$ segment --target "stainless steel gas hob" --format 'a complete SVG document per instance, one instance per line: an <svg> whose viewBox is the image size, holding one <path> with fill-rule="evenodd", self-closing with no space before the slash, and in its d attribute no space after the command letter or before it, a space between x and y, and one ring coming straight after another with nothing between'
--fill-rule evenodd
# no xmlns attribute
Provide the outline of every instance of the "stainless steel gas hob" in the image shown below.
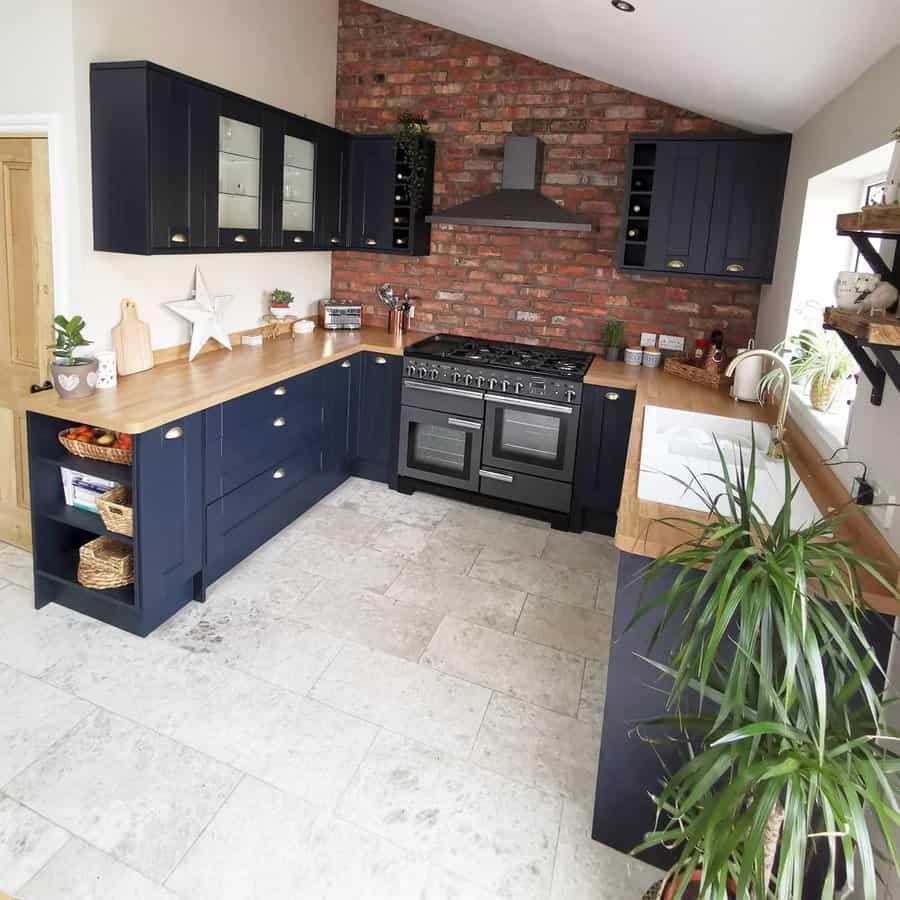
<svg viewBox="0 0 900 900"><path fill-rule="evenodd" d="M407 348L404 359L398 474L404 478L455 488L558 513L567 513L570 509L583 378L594 358L590 353L438 334Z"/></svg>

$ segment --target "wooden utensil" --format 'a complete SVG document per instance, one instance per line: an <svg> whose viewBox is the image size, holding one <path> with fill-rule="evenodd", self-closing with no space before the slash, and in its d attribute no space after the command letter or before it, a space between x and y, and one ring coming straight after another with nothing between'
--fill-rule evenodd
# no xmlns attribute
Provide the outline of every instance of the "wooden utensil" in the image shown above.
<svg viewBox="0 0 900 900"><path fill-rule="evenodd" d="M117 358L118 375L125 376L152 368L154 364L150 336L149 326L138 319L137 307L134 301L126 298L122 300L121 309L122 315L120 323L112 329L112 339Z"/></svg>

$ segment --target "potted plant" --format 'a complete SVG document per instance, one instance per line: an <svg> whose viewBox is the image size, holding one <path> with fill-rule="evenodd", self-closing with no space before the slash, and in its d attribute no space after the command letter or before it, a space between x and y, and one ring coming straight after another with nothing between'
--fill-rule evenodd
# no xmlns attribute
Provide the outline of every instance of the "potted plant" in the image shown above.
<svg viewBox="0 0 900 900"><path fill-rule="evenodd" d="M83 331L86 323L78 314L70 319L58 314L53 323L57 341L47 349L52 349L53 359L50 364L50 373L51 379L61 399L77 399L92 395L96 391L98 362L94 357L81 357L74 354L79 347L89 346L91 342L84 338Z"/></svg>
<svg viewBox="0 0 900 900"><path fill-rule="evenodd" d="M618 360L624 336L624 324L621 320L611 317L606 320L604 330L605 360L614 362Z"/></svg>
<svg viewBox="0 0 900 900"><path fill-rule="evenodd" d="M278 318L284 318L290 314L290 308L294 300L293 294L288 291L279 289L274 289L272 293L270 301L270 310L271 314Z"/></svg>
<svg viewBox="0 0 900 900"><path fill-rule="evenodd" d="M835 332L817 332L806 328L797 335L779 343L774 352L790 354L789 366L794 380L809 387L811 406L821 412L827 412L838 396L840 388L853 370L854 361ZM773 369L760 380L760 390L765 393L780 390L783 377L781 369Z"/></svg>
<svg viewBox="0 0 900 900"><path fill-rule="evenodd" d="M408 169L406 181L410 205L412 209L418 208L421 204L424 193L429 161L430 150L428 144L429 125L425 116L401 111L397 120L396 144L400 152L400 156Z"/></svg>
<svg viewBox="0 0 900 900"><path fill-rule="evenodd" d="M703 900L722 900L732 885L736 900L801 900L808 844L815 837L827 844L827 869L816 897L831 900L836 896L836 861L840 854L852 883L855 860L860 864L864 900L876 900L875 860L865 808L897 865L894 828L900 821L897 778L900 760L876 743L876 737L897 740L885 722L885 705L871 676L884 672L860 624L866 611L858 576L867 572L887 595L900 598L900 592L882 577L868 560L834 535L840 512L832 512L801 528L791 528L793 489L789 462L784 459L784 502L774 521L767 521L753 501L756 447L751 447L749 465L741 458L733 477L720 448L721 486L714 496L693 478L681 484L702 498L709 515L705 524L676 518L677 527L691 529L689 539L648 566L644 586L651 590L663 573L679 573L651 599L642 600L635 620L652 613L660 618L653 640L667 627L676 628L676 646L667 664L645 660L669 679L669 715L645 724L675 728L687 741L686 762L666 780L656 801L657 827L634 852L661 844L681 851L661 896L678 900L693 891Z"/></svg>

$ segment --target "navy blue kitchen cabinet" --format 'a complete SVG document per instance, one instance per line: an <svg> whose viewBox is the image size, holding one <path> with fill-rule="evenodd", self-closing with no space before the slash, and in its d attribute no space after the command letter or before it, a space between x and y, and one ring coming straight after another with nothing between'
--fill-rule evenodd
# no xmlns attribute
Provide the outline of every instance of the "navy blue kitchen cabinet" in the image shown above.
<svg viewBox="0 0 900 900"><path fill-rule="evenodd" d="M389 483L395 482L397 474L397 446L398 442L402 369L402 357L365 353L361 357L361 376L358 403L356 407L356 450L352 464L352 473L368 479Z"/></svg>
<svg viewBox="0 0 900 900"><path fill-rule="evenodd" d="M412 209L407 190L407 169L391 135L355 136L145 61L90 64L93 217L95 250L143 254L356 249L423 256L430 252L430 226L424 221L432 206L434 144L428 142L430 156L423 201Z"/></svg>
<svg viewBox="0 0 900 900"><path fill-rule="evenodd" d="M724 137L686 136L667 137L633 136L629 145L626 192L616 264L622 272L649 272L765 283L772 278L790 146L789 135Z"/></svg>
<svg viewBox="0 0 900 900"><path fill-rule="evenodd" d="M348 477L355 454L355 444L358 425L358 401L360 390L360 381L363 365L360 356L356 355L331 363L324 368L324 394L323 417L324 439L324 475L328 490L332 490Z"/></svg>
<svg viewBox="0 0 900 900"><path fill-rule="evenodd" d="M578 439L571 519L571 528L576 531L586 530L611 535L615 533L617 513L623 480L636 393L632 391L586 384L583 391L581 416Z"/></svg>
<svg viewBox="0 0 900 900"><path fill-rule="evenodd" d="M28 413L28 432L36 608L55 602L139 635L146 635L192 599L203 599L203 497L202 414L195 414L135 436L132 467L71 457L57 441L59 431L79 423ZM60 466L132 486L134 500L134 539L108 532L98 515L66 505L60 475ZM110 536L134 547L135 584L122 588L96 591L82 586L76 580L79 547L99 535Z"/></svg>

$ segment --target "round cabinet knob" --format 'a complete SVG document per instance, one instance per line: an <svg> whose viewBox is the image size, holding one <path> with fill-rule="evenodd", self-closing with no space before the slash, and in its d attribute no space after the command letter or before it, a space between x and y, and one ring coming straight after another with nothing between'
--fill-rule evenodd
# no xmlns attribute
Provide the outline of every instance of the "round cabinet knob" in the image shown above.
<svg viewBox="0 0 900 900"><path fill-rule="evenodd" d="M274 396L284 396L287 392L287 388L282 385L275 388L273 392Z"/></svg>
<svg viewBox="0 0 900 900"><path fill-rule="evenodd" d="M277 480L281 479L285 476L286 472L284 468L278 467L273 473L272 477Z"/></svg>
<svg viewBox="0 0 900 900"><path fill-rule="evenodd" d="M286 423L286 419L283 417L277 417L273 422L273 427L279 428L283 427Z"/></svg>

